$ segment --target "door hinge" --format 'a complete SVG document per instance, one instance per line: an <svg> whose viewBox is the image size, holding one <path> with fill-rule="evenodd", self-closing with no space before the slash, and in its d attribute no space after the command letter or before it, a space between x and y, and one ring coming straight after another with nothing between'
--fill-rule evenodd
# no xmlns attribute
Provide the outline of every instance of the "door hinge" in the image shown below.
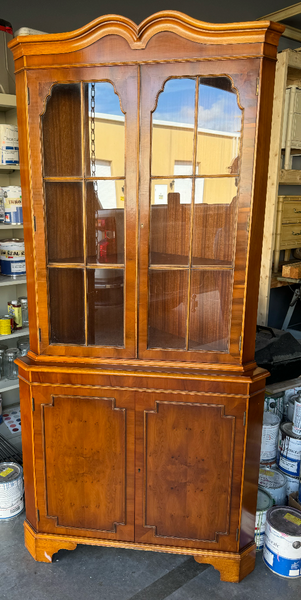
<svg viewBox="0 0 301 600"><path fill-rule="evenodd" d="M247 425L246 424L246 412L245 410L243 417L243 426Z"/></svg>
<svg viewBox="0 0 301 600"><path fill-rule="evenodd" d="M35 402L33 396L32 398L32 410L34 413L35 409Z"/></svg>
<svg viewBox="0 0 301 600"><path fill-rule="evenodd" d="M239 539L239 528L237 528L236 533L236 541L240 540Z"/></svg>
<svg viewBox="0 0 301 600"><path fill-rule="evenodd" d="M259 81L260 81L258 77L256 80L256 96L260 95L259 94Z"/></svg>
<svg viewBox="0 0 301 600"><path fill-rule="evenodd" d="M242 339L240 335L239 342L239 352L241 352L241 349Z"/></svg>
<svg viewBox="0 0 301 600"><path fill-rule="evenodd" d="M39 328L38 332L39 330L39 342L41 342L41 329Z"/></svg>
<svg viewBox="0 0 301 600"><path fill-rule="evenodd" d="M28 105L30 105L30 91L28 86L27 88L27 95Z"/></svg>
<svg viewBox="0 0 301 600"><path fill-rule="evenodd" d="M34 232L36 232L36 218L34 214L33 218L34 226Z"/></svg>
<svg viewBox="0 0 301 600"><path fill-rule="evenodd" d="M247 233L249 233L250 227L250 214L247 219Z"/></svg>
<svg viewBox="0 0 301 600"><path fill-rule="evenodd" d="M37 522L41 521L40 520L40 514L39 509L36 510L37 514Z"/></svg>

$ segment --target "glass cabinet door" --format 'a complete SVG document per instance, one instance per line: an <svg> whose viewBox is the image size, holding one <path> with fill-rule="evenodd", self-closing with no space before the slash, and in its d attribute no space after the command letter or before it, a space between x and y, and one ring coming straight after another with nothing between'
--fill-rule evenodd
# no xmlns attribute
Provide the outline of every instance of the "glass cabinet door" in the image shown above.
<svg viewBox="0 0 301 600"><path fill-rule="evenodd" d="M143 281L140 290L147 305L147 313L143 319L145 327L142 331L140 350L142 356L166 356L165 351L179 351L179 357L198 351L229 354L230 348L232 304L238 210L238 193L242 122L242 110L230 78L226 76L197 76L166 77L157 90L155 104L150 113L142 107L142 123L150 122L149 209L149 235L148 252L141 246L141 258ZM145 221L146 207L141 218ZM155 88L154 77L152 93Z"/></svg>
<svg viewBox="0 0 301 600"><path fill-rule="evenodd" d="M135 227L136 189L130 184L129 201L127 193L128 184L126 158L126 146L135 148L137 132L132 126L137 117L137 80L135 72L131 82L134 101L127 112L128 92L118 95L112 81L96 81L84 83L57 83L52 87L41 122L43 159L44 210L46 245L46 263L48 287L49 346L68 345L71 353L80 354L74 347L83 346L83 355L135 355L135 332L132 326L134 302L129 300L130 294L135 297L135 287L127 286L127 274L132 281L135 270L135 244L126 243L126 227L132 219ZM135 179L135 166L129 176ZM128 240L136 239L134 233Z"/></svg>

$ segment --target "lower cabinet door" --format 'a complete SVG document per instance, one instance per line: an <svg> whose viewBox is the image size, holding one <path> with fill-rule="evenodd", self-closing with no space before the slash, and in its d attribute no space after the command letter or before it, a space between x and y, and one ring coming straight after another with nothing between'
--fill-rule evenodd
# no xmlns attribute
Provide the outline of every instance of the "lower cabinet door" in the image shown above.
<svg viewBox="0 0 301 600"><path fill-rule="evenodd" d="M244 420L245 398L186 394L144 392L136 396L136 462L135 541L140 542L216 550L235 551L238 546L240 502L242 480L245 431Z"/></svg>
<svg viewBox="0 0 301 600"><path fill-rule="evenodd" d="M33 386L32 391L34 399L34 437L37 506L39 513L38 531L126 541L134 541L134 397L130 392L100 390L97 388Z"/></svg>

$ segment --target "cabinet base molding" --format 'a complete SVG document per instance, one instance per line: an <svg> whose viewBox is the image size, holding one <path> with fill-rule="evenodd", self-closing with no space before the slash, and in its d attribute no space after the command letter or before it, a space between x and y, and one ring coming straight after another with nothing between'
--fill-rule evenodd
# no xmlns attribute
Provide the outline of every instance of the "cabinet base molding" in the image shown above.
<svg viewBox="0 0 301 600"><path fill-rule="evenodd" d="M39 562L51 563L53 555L61 549L70 550L75 550L78 544L108 547L118 547L126 549L133 549L177 554L192 555L198 563L202 563L211 564L214 568L220 572L220 577L222 581L233 582L239 582L253 570L255 566L256 549L255 542L248 546L243 551L236 553L191 549L182 547L147 544L142 544L133 542L111 541L101 539L71 536L58 535L47 533L36 533L29 523L24 521L25 545L27 549L35 560Z"/></svg>

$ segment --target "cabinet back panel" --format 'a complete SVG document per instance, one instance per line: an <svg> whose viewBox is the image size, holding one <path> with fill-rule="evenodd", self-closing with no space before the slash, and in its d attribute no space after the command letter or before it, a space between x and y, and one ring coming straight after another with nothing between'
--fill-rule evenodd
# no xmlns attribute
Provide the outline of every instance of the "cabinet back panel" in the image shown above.
<svg viewBox="0 0 301 600"><path fill-rule="evenodd" d="M70 85L61 85L53 87L51 96L47 101L45 114L42 119L44 166L44 176L52 177L67 176L77 176L81 175L81 117L80 84L72 84Z"/></svg>

